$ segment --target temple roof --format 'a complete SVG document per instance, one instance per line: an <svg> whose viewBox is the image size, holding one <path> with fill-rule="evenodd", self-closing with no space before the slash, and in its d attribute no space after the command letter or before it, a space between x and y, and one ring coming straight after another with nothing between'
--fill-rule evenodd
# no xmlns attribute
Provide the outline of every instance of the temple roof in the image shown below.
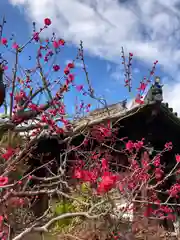
<svg viewBox="0 0 180 240"><path fill-rule="evenodd" d="M163 102L163 86L154 84L153 83L144 98L144 104L139 104L134 101L131 105L127 107L127 102L126 100L109 105L106 107L96 109L87 114L86 116L72 121L72 128L68 130L65 130L65 136L80 132L82 129L105 122L108 120L117 123L132 116L141 112L145 112L147 110L153 112L154 109L158 110L160 114L163 114L163 118L168 120L170 124L174 124L180 128L180 119L175 111L173 113L173 108L169 107L168 103ZM47 127L41 131L40 137L45 134L46 136L51 135ZM4 129L3 125L11 124L13 123L9 123L9 119L1 119L0 124Z"/></svg>
<svg viewBox="0 0 180 240"><path fill-rule="evenodd" d="M163 88L164 87L159 84L152 84L152 85L145 96L144 97L144 103L142 104L138 104L134 102L128 109L126 106L125 101L122 101L108 106L103 108L96 109L88 114L87 116L73 122L74 130L75 132L80 129L86 127L87 125L90 126L98 124L107 120L121 121L122 119L127 118L139 112L143 111L148 108L153 108L158 105L159 107L159 111L160 111L173 123L179 126L180 128L180 118L179 118L177 113L173 112L173 108L169 107L169 103L163 102Z"/></svg>

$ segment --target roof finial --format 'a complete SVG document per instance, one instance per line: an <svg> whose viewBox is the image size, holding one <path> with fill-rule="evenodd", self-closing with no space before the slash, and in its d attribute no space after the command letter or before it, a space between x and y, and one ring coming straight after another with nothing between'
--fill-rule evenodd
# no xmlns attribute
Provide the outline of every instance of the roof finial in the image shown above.
<svg viewBox="0 0 180 240"><path fill-rule="evenodd" d="M163 100L163 93L162 89L163 85L161 84L161 80L159 76L156 76L154 82L154 84L152 86L152 95L153 101L160 102L164 101Z"/></svg>
<svg viewBox="0 0 180 240"><path fill-rule="evenodd" d="M156 76L154 82L155 87L160 88L162 88L161 81L160 77L158 76Z"/></svg>
<svg viewBox="0 0 180 240"><path fill-rule="evenodd" d="M163 100L163 94L162 90L163 84L162 86L160 77L156 76L154 80L154 82L150 88L144 99L144 101L148 103L151 102L162 102Z"/></svg>

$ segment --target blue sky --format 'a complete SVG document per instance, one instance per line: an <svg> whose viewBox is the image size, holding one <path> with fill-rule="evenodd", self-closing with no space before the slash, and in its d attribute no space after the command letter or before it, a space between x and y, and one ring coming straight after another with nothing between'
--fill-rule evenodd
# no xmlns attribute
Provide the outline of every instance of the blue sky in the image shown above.
<svg viewBox="0 0 180 240"><path fill-rule="evenodd" d="M131 99L135 96L137 87L140 81L144 76L148 76L148 71L151 67L154 61L158 60L160 64L157 67L157 75L161 76L162 80L165 85L165 100L168 101L173 108L180 113L179 95L180 85L180 72L179 68L180 52L179 44L180 36L180 22L178 21L180 14L180 7L177 0L168 0L164 1L160 0L139 0L135 1L129 0L124 1L110 0L86 0L82 1L74 0L43 0L39 1L35 0L0 0L0 17L5 16L7 20L4 36L9 38L13 32L18 43L22 44L28 40L32 33L32 22L35 21L38 27L42 26L44 18L50 17L52 21L52 25L44 34L49 37L54 30L59 37L64 38L68 43L56 61L63 68L67 62L75 57L79 41L83 39L85 52L85 59L91 82L98 96L104 96L109 104L120 101L126 98ZM134 92L130 95L123 85L124 78L123 73L123 67L121 64L121 46L125 47L126 53L131 52L134 54L132 75L133 73L133 86ZM28 56L32 54L34 46L29 46L22 55L20 61L22 67L27 68L34 62L28 60ZM74 89L68 96L67 101L70 110L73 108L76 97L83 99ZM80 67L76 71L76 80L77 84L84 84L85 77ZM10 63L13 63L13 58L8 55ZM1 46L0 51L5 51ZM86 103L92 100L86 99ZM12 73L8 72L9 76Z"/></svg>

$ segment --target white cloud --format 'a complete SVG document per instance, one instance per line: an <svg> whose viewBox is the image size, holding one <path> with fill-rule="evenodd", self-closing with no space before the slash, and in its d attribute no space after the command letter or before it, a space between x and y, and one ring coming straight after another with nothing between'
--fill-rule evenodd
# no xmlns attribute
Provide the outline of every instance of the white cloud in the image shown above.
<svg viewBox="0 0 180 240"><path fill-rule="evenodd" d="M121 45L127 52L133 52L137 58L151 64L156 58L162 64L163 70L175 76L179 75L180 49L180 7L179 0L127 0L125 1L115 0L42 0L9 0L13 5L24 6L27 15L33 22L34 20L41 25L45 17L49 17L53 20L52 29L66 40L78 45L80 40L83 40L85 49L91 54L99 55L104 58L117 63L121 62L120 57ZM178 101L180 85L178 83L165 94L175 109L180 112L180 107L178 107ZM112 75L117 79L121 79L121 73L117 71Z"/></svg>
<svg viewBox="0 0 180 240"><path fill-rule="evenodd" d="M107 62L106 68L108 73L112 70L112 66L108 63Z"/></svg>
<svg viewBox="0 0 180 240"><path fill-rule="evenodd" d="M133 74L137 74L140 73L140 69L138 68L133 68L132 72L133 70Z"/></svg>
<svg viewBox="0 0 180 240"><path fill-rule="evenodd" d="M112 79L119 83L124 85L125 76L124 75L124 65L116 65L116 67L114 71L111 70L110 77Z"/></svg>
<svg viewBox="0 0 180 240"><path fill-rule="evenodd" d="M121 80L123 80L123 73L121 72L116 71L114 72L110 75L110 77L119 83L121 83Z"/></svg>
<svg viewBox="0 0 180 240"><path fill-rule="evenodd" d="M124 46L128 51L132 51L140 59L152 62L158 58L160 62L168 67L175 67L173 63L177 63L180 59L180 51L178 47L179 37L180 39L179 20L180 13L178 7L177 9L178 0L167 1L157 0L140 0L134 1L130 0L124 1L124 4L120 4L120 1L116 0L78 0L70 0L66 1L62 0L43 0L39 1L35 0L9 0L13 5L24 6L28 17L40 24L42 23L44 17L50 17L53 22L53 30L62 35L68 40L76 44L82 39L84 42L85 48L89 50L91 53L99 55L110 60L119 61L121 46Z"/></svg>
<svg viewBox="0 0 180 240"><path fill-rule="evenodd" d="M180 83L175 83L177 84L172 84L171 87L168 85L164 85L164 102L168 102L169 103L169 107L173 107L173 112L177 112L179 116L180 114L180 96L179 98L180 94Z"/></svg>
<svg viewBox="0 0 180 240"><path fill-rule="evenodd" d="M105 88L105 92L107 93L111 93L111 90L109 88Z"/></svg>

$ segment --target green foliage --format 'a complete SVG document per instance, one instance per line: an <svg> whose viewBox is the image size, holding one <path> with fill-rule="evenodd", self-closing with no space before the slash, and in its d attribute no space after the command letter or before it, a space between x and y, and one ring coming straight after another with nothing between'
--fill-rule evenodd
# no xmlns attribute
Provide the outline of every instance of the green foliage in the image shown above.
<svg viewBox="0 0 180 240"><path fill-rule="evenodd" d="M90 185L87 183L83 183L80 185L80 189L82 193L83 194L89 194L91 191Z"/></svg>
<svg viewBox="0 0 180 240"><path fill-rule="evenodd" d="M72 201L66 200L61 200L60 202L56 203L54 207L53 208L54 217L59 216L66 213L72 213L77 211L76 207L74 206ZM65 218L56 222L54 228L51 230L56 233L59 232L65 232L72 228L74 220L74 218Z"/></svg>
<svg viewBox="0 0 180 240"><path fill-rule="evenodd" d="M55 217L61 215L61 214L77 212L85 211L89 210L86 208L88 207L83 204L80 202L85 202L87 203L91 201L90 188L91 187L87 184L83 183L79 188L79 190L74 192L71 196L78 200L74 200L64 199L56 203L55 203L52 210ZM53 227L53 232L57 233L58 232L67 232L71 231L74 227L82 221L80 217L77 217L73 218L67 218L60 220L56 222L54 228Z"/></svg>
<svg viewBox="0 0 180 240"><path fill-rule="evenodd" d="M54 211L56 216L62 215L62 214L66 213L70 213L75 212L76 208L75 210L75 207L74 207L72 202L67 202L69 201L65 202L61 201L62 202L57 203L55 207L55 210ZM69 225L71 223L72 219L70 218L66 218L58 221L58 225L59 227L62 226L62 227L66 225Z"/></svg>

